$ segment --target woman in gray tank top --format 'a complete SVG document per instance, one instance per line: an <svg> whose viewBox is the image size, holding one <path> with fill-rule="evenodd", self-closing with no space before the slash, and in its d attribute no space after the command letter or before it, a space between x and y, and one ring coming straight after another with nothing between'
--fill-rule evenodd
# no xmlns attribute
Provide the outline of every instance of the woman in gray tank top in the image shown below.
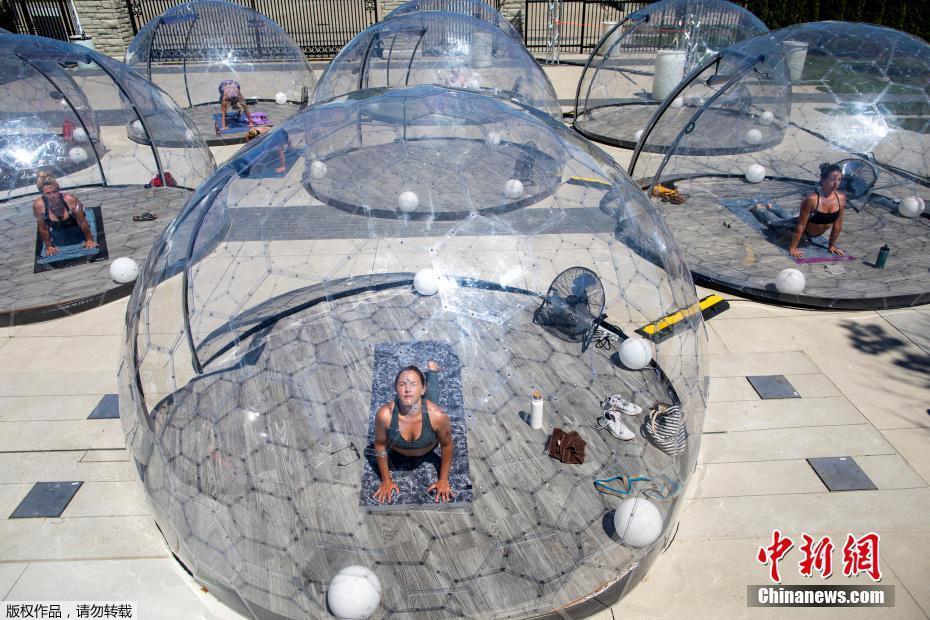
<svg viewBox="0 0 930 620"><path fill-rule="evenodd" d="M427 376L415 366L408 366L400 371L395 380L396 397L393 402L382 405L376 414L374 451L381 479L381 485L373 496L379 503L389 502L394 494L400 492L391 475L388 463L388 449L409 457L423 456L433 451L437 445L441 447L441 460L438 480L427 488L426 493L436 491L436 502L449 502L453 495L449 482L449 476L452 460L452 438L451 425L448 417L434 401L438 398L437 374L440 369L435 360L428 363L429 372Z"/></svg>

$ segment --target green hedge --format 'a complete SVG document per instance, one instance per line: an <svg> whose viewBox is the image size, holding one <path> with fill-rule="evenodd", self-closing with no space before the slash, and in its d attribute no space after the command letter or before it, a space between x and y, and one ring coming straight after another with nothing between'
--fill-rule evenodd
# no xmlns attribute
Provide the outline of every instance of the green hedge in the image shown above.
<svg viewBox="0 0 930 620"><path fill-rule="evenodd" d="M804 22L835 20L842 21L875 23L911 33L926 40L930 40L930 7L922 0L745 0L739 3L756 15L771 29L775 29Z"/></svg>

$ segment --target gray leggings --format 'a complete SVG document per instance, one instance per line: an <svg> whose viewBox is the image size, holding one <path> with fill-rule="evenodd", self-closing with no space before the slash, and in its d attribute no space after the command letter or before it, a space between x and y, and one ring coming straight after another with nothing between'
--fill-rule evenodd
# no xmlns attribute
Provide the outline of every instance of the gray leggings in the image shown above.
<svg viewBox="0 0 930 620"><path fill-rule="evenodd" d="M783 209L777 205L773 205L769 208L764 208L760 207L750 209L751 213L761 222L771 229L778 232L793 232L796 228L799 220L798 216L791 216Z"/></svg>
<svg viewBox="0 0 930 620"><path fill-rule="evenodd" d="M799 216L792 216L783 209L775 204L768 208L751 208L750 211L757 219L772 231L784 235L789 236L793 234L797 227L799 220ZM802 233L799 244L805 245L811 243L813 239L806 231Z"/></svg>
<svg viewBox="0 0 930 620"><path fill-rule="evenodd" d="M439 376L442 371L431 371L427 370L423 372L426 378L426 391L424 397L429 400L438 405L439 393Z"/></svg>

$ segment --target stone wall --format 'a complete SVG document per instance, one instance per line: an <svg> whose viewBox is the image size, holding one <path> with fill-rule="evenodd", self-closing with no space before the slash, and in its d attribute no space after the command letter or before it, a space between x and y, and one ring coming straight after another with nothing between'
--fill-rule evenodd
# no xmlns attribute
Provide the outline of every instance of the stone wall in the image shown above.
<svg viewBox="0 0 930 620"><path fill-rule="evenodd" d="M133 36L132 26L126 0L74 0L74 5L85 33L93 39L94 47L103 53L122 60L128 45Z"/></svg>

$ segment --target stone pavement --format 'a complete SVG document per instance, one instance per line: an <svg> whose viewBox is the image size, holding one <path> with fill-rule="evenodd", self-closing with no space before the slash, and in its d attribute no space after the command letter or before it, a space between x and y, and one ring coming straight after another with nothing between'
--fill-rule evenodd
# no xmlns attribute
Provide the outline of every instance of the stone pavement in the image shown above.
<svg viewBox="0 0 930 620"><path fill-rule="evenodd" d="M642 582L614 608L600 613L596 618L857 617L930 618L930 488L930 307L877 312L819 312L773 307L728 296L732 309L708 322L710 395L699 466L689 486L678 537ZM4 600L136 600L143 618L232 618L239 617L200 589L170 556L149 512L127 452L119 420L85 420L102 395L115 393L126 302L122 300L69 318L27 326L0 329L0 513L0 597ZM759 609L746 606L746 585L766 584L768 569L755 560L758 547L769 544L775 528L799 542L801 534L831 535L836 545L850 531L858 536L873 530L881 535L882 584L895 585L895 607L867 609ZM85 480L83 487L59 519L8 520L8 516L35 481ZM819 456L852 456L876 485L876 491L828 492L804 459ZM784 374L802 396L798 400L761 401L744 377L757 374ZM840 549L834 552L835 574L827 581L799 577L797 566L800 554L795 546L781 564L784 582L841 585L872 582L867 578L842 576ZM560 97L575 91L570 68L558 67L553 72ZM343 253L333 241L331 254Z"/></svg>

